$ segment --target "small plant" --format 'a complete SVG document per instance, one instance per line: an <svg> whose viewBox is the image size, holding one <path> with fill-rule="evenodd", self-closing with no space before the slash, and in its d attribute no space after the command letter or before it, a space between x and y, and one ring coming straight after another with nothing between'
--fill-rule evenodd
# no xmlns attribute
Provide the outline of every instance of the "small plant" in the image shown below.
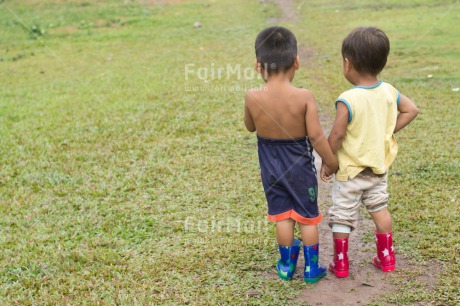
<svg viewBox="0 0 460 306"><path fill-rule="evenodd" d="M43 36L46 32L43 26L42 26L38 24L35 24L31 26L29 30L32 35L35 36Z"/></svg>
<svg viewBox="0 0 460 306"><path fill-rule="evenodd" d="M44 36L46 32L45 27L39 23L37 22L32 22L34 23L30 26L28 26L22 23L16 22L15 23L17 24L22 28L29 34L31 38L35 39L41 36Z"/></svg>

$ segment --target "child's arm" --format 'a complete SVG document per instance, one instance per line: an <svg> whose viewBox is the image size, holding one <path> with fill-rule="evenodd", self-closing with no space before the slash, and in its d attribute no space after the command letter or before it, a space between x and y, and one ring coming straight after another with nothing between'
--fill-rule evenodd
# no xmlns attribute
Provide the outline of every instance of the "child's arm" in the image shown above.
<svg viewBox="0 0 460 306"><path fill-rule="evenodd" d="M337 160L328 143L324 134L318 117L316 103L314 98L312 94L308 93L307 105L306 116L306 127L308 136L313 147L320 156L322 158L323 164L326 164L330 170L336 172L338 168L338 164Z"/></svg>
<svg viewBox="0 0 460 306"><path fill-rule="evenodd" d="M347 125L348 125L349 111L347 107L344 103L339 101L337 104L337 108L336 115L333 127L329 136L328 139L329 144L334 155L339 150L346 135Z"/></svg>
<svg viewBox="0 0 460 306"><path fill-rule="evenodd" d="M329 144L333 153L335 155L341 146L344 139L346 135L346 131L348 123L349 113L347 106L341 102L337 102L337 109L334 124L328 139ZM323 165L320 172L320 176L323 181L327 181L332 178L332 176L337 170L333 171L328 167Z"/></svg>
<svg viewBox="0 0 460 306"><path fill-rule="evenodd" d="M400 97L400 102L398 105L398 109L399 113L397 117L396 125L394 130L394 134L406 126L417 116L419 111L415 104L407 97L401 94Z"/></svg>
<svg viewBox="0 0 460 306"><path fill-rule="evenodd" d="M248 103L250 103L250 99L252 99L249 97L250 93L248 92L245 99L245 111L244 122L246 127L249 132L253 132L257 130L256 129L254 121L249 111L248 107Z"/></svg>

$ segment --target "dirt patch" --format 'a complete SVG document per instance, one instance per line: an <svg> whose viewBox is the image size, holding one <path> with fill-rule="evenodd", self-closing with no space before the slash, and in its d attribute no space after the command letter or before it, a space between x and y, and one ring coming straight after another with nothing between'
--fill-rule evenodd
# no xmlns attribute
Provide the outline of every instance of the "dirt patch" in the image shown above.
<svg viewBox="0 0 460 306"><path fill-rule="evenodd" d="M289 22L294 23L299 21L299 17L296 4L296 1L292 0L271 0L269 1L278 5L281 11L281 16L276 18L272 18L268 19L269 23L274 23Z"/></svg>
<svg viewBox="0 0 460 306"><path fill-rule="evenodd" d="M303 68L307 69L311 69L316 63L316 59L317 53L314 47L303 45L305 44L299 44L298 47L298 55L300 59L300 66Z"/></svg>

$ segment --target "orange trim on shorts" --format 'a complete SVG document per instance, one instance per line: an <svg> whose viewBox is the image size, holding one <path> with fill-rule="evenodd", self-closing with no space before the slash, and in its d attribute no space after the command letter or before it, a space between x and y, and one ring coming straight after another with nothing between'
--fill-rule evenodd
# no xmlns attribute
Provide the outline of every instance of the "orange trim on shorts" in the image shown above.
<svg viewBox="0 0 460 306"><path fill-rule="evenodd" d="M290 210L283 213L275 215L267 215L269 221L276 222L288 219L290 218L302 224L312 225L316 225L320 223L322 220L322 216L321 212L317 217L313 218L307 218L302 216L293 210Z"/></svg>

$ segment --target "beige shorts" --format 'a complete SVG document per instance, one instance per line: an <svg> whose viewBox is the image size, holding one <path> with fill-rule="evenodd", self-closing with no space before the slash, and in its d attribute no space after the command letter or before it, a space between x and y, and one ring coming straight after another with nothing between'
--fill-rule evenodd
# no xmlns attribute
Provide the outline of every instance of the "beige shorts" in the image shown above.
<svg viewBox="0 0 460 306"><path fill-rule="evenodd" d="M387 179L387 173L380 175L374 174L371 169L367 168L354 178L347 181L335 181L332 193L332 199L333 205L329 210L329 226L336 224L340 224L350 226L353 230L356 228L359 215L360 204L362 203L370 213L378 211L388 206Z"/></svg>

